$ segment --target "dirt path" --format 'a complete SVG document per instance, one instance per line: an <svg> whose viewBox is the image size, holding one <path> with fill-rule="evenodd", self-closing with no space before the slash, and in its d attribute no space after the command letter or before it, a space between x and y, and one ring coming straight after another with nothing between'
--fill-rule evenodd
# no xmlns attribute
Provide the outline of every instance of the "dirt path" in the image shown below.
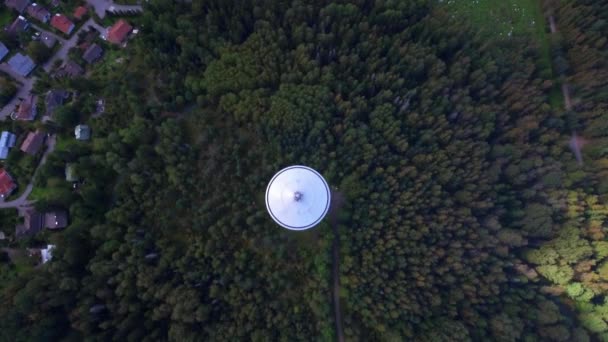
<svg viewBox="0 0 608 342"><path fill-rule="evenodd" d="M337 340L340 342L344 341L342 312L340 305L340 273L339 268L340 260L339 256L340 248L340 238L338 224L338 212L344 200L343 195L336 191L332 191L331 208L329 214L331 224L334 236L333 238L332 251L332 268L333 288L332 293L333 297L334 317L336 324L336 330Z"/></svg>

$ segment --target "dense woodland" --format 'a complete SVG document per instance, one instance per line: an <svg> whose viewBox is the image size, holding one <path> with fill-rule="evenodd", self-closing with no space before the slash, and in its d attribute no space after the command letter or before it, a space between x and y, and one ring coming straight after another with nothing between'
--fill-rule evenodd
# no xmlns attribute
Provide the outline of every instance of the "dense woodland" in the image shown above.
<svg viewBox="0 0 608 342"><path fill-rule="evenodd" d="M138 22L140 35L124 52L126 62L95 73L90 80L63 81L64 86L107 98L106 115L89 120L94 131L92 143L68 146L51 155L36 181L52 194L37 206L69 206L71 223L65 231L48 237L58 246L51 263L1 282L0 338L7 341L135 341L334 340L336 336L331 299L331 227L327 221L311 231L295 233L278 228L266 213L263 196L267 182L278 169L293 163L309 165L320 171L345 201L339 211L341 300L347 341L577 341L608 340L608 241L606 235L608 172L606 129L608 7L600 1L545 1L545 7L555 14L561 33L552 42L554 74L539 65L539 45L524 35L492 40L440 5L427 1L192 1L150 0ZM576 103L571 112L549 105L548 92L560 84L570 84ZM68 161L85 181L77 193L57 184ZM581 165L568 145L575 131L585 143ZM62 108L68 118L80 106Z"/></svg>

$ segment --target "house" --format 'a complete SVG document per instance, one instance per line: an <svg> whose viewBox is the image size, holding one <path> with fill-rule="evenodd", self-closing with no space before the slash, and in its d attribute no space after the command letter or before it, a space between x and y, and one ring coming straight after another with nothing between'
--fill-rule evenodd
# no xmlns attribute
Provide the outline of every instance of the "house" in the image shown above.
<svg viewBox="0 0 608 342"><path fill-rule="evenodd" d="M6 30L8 34L15 36L21 34L21 33L26 31L29 27L29 22L22 16L18 16L12 23L12 24L8 26Z"/></svg>
<svg viewBox="0 0 608 342"><path fill-rule="evenodd" d="M67 226L68 220L67 213L64 211L51 211L53 212L49 212L45 213L45 227L49 229L57 229L64 228Z"/></svg>
<svg viewBox="0 0 608 342"><path fill-rule="evenodd" d="M67 91L63 90L57 90L49 90L46 94L45 99L46 115L51 117L56 108L62 105L69 95Z"/></svg>
<svg viewBox="0 0 608 342"><path fill-rule="evenodd" d="M71 182L76 182L80 179L79 178L76 173L75 166L74 164L68 163L67 165L66 163L65 173L66 181Z"/></svg>
<svg viewBox="0 0 608 342"><path fill-rule="evenodd" d="M41 33L40 40L45 46L46 46L49 48L53 48L53 47L56 43L56 38L52 35L45 31Z"/></svg>
<svg viewBox="0 0 608 342"><path fill-rule="evenodd" d="M31 94L19 104L17 111L10 116L14 120L20 120L29 121L34 120L37 113L37 97Z"/></svg>
<svg viewBox="0 0 608 342"><path fill-rule="evenodd" d="M132 26L128 24L125 20L121 19L108 29L108 30L106 39L110 42L116 44L121 44L126 38L133 28Z"/></svg>
<svg viewBox="0 0 608 342"><path fill-rule="evenodd" d="M0 136L0 159L4 160L8 157L8 153L10 148L14 147L16 139L16 135L12 133L4 130Z"/></svg>
<svg viewBox="0 0 608 342"><path fill-rule="evenodd" d="M16 188L16 184L14 182L12 178L5 169L1 169L3 170L0 170L0 198L5 198Z"/></svg>
<svg viewBox="0 0 608 342"><path fill-rule="evenodd" d="M77 20L82 20L83 17L88 13L88 9L84 6L80 6L76 8L73 14L73 17Z"/></svg>
<svg viewBox="0 0 608 342"><path fill-rule="evenodd" d="M51 26L62 32L67 35L70 35L73 30L75 26L67 17L62 14L57 13L52 17L51 22Z"/></svg>
<svg viewBox="0 0 608 342"><path fill-rule="evenodd" d="M55 245L49 245L51 244L47 245L47 248L43 249L40 250L41 258L41 263L43 264L51 260L52 258L52 250L55 249Z"/></svg>
<svg viewBox="0 0 608 342"><path fill-rule="evenodd" d="M43 23L47 23L50 20L51 14L49 11L42 6L41 6L36 3L34 3L27 7L27 11L28 15L38 20Z"/></svg>
<svg viewBox="0 0 608 342"><path fill-rule="evenodd" d="M70 60L56 72L55 71L55 76L58 77L68 77L72 78L84 74L84 69L79 65L75 62Z"/></svg>
<svg viewBox="0 0 608 342"><path fill-rule="evenodd" d="M103 53L103 50L99 45L95 44L91 44L86 50L83 55L83 59L89 64L93 63L101 57Z"/></svg>
<svg viewBox="0 0 608 342"><path fill-rule="evenodd" d="M43 229L43 215L37 211L32 207L28 207L30 208L25 209L23 216L24 216L24 223L16 226L15 235L18 238L34 235Z"/></svg>
<svg viewBox="0 0 608 342"><path fill-rule="evenodd" d="M29 0L5 0L5 4L6 6L15 10L20 13L23 13L28 6L29 4Z"/></svg>
<svg viewBox="0 0 608 342"><path fill-rule="evenodd" d="M7 47L1 42L0 43L0 61L7 55L9 51Z"/></svg>
<svg viewBox="0 0 608 342"><path fill-rule="evenodd" d="M34 69L36 65L33 60L29 57L20 53L18 53L9 59L8 63L12 70L18 74L25 77Z"/></svg>
<svg viewBox="0 0 608 342"><path fill-rule="evenodd" d="M45 134L39 131L34 132L29 132L26 138L21 145L20 150L28 154L32 155L36 155L42 146L45 138Z"/></svg>
<svg viewBox="0 0 608 342"><path fill-rule="evenodd" d="M75 136L77 140L89 140L91 134L90 127L86 125L81 124L81 125L76 126L75 131Z"/></svg>

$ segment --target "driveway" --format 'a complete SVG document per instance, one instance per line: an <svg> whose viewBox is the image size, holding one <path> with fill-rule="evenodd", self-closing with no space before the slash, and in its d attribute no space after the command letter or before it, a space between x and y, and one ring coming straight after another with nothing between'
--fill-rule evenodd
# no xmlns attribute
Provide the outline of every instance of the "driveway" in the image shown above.
<svg viewBox="0 0 608 342"><path fill-rule="evenodd" d="M31 204L26 198L31 194L33 187L33 180L41 166L45 163L49 154L55 149L56 141L56 136L52 135L47 138L47 148L42 157L39 164L36 169L32 178L22 194L16 199L8 202L0 202L0 208L17 208L27 206Z"/></svg>
<svg viewBox="0 0 608 342"><path fill-rule="evenodd" d="M26 78L22 76L17 74L9 67L7 63L0 63L0 70L10 75L14 79L22 84L18 89L16 94L0 111L0 120L4 120L9 117L21 100L22 99L28 96L36 80L34 77Z"/></svg>
<svg viewBox="0 0 608 342"><path fill-rule="evenodd" d="M66 60L68 55L69 50L75 46L78 40L78 35L82 30L86 30L92 27L99 31L103 35L105 30L99 25L95 22L93 18L88 19L78 31L72 34L72 35L68 40L62 39L60 40L61 46L59 50L44 64L44 70L48 73L53 68L54 64L57 60Z"/></svg>
<svg viewBox="0 0 608 342"><path fill-rule="evenodd" d="M142 6L138 5L124 5L116 4L111 0L87 0L87 3L94 7L96 13L102 20L105 16L107 11L114 13L127 12L142 12L143 10Z"/></svg>

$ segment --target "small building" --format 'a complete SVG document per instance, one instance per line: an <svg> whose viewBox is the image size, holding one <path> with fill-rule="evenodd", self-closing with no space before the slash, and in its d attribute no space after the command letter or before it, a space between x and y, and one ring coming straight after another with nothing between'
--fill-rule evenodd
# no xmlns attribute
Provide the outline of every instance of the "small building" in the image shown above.
<svg viewBox="0 0 608 342"><path fill-rule="evenodd" d="M76 8L73 14L74 19L78 20L82 20L83 17L88 13L88 9L84 6L80 6Z"/></svg>
<svg viewBox="0 0 608 342"><path fill-rule="evenodd" d="M90 139L91 131L89 126L82 124L75 127L75 136L77 140L88 140Z"/></svg>
<svg viewBox="0 0 608 342"><path fill-rule="evenodd" d="M29 0L5 0L5 5L9 8L11 8L15 10L20 13L22 13L25 11L29 4Z"/></svg>
<svg viewBox="0 0 608 342"><path fill-rule="evenodd" d="M1 170L0 171L0 198L4 198L8 197L17 186L16 185L9 173L4 169L3 169Z"/></svg>
<svg viewBox="0 0 608 342"><path fill-rule="evenodd" d="M89 64L91 64L98 60L102 56L103 52L103 49L97 44L91 44L86 50L83 55L83 59Z"/></svg>
<svg viewBox="0 0 608 342"><path fill-rule="evenodd" d="M50 245L49 243L45 249L41 249L40 251L41 257L41 262L42 264L46 263L52 259L52 252L55 248L55 245Z"/></svg>
<svg viewBox="0 0 608 342"><path fill-rule="evenodd" d="M21 145L20 150L26 153L31 155L35 155L38 153L44 142L45 134L39 131L34 132L29 132L26 138Z"/></svg>
<svg viewBox="0 0 608 342"><path fill-rule="evenodd" d="M16 238L34 235L43 229L43 215L37 211L32 207L25 209L23 216L24 218L24 223L16 226L15 234Z"/></svg>
<svg viewBox="0 0 608 342"><path fill-rule="evenodd" d="M51 26L62 32L67 35L71 34L75 26L67 17L62 14L57 13L52 17L51 22Z"/></svg>
<svg viewBox="0 0 608 342"><path fill-rule="evenodd" d="M108 30L106 38L109 42L116 44L120 44L124 42L130 32L132 31L133 27L127 23L124 19L120 19L111 27Z"/></svg>
<svg viewBox="0 0 608 342"><path fill-rule="evenodd" d="M79 178L76 173L76 169L74 164L70 163L68 163L67 165L66 163L65 173L66 181L71 182L76 182L80 179Z"/></svg>
<svg viewBox="0 0 608 342"><path fill-rule="evenodd" d="M68 217L66 212L64 211L51 211L53 212L49 212L45 213L45 227L49 229L58 229L65 228L67 225L68 221Z"/></svg>
<svg viewBox="0 0 608 342"><path fill-rule="evenodd" d="M27 7L27 11L28 15L38 20L43 23L47 23L50 19L51 18L51 14L47 9L42 6L38 5L37 3L33 3Z"/></svg>
<svg viewBox="0 0 608 342"><path fill-rule="evenodd" d="M0 159L5 160L8 156L8 155L10 148L14 147L16 139L16 135L12 133L7 131L3 131L0 136Z"/></svg>
<svg viewBox="0 0 608 342"><path fill-rule="evenodd" d="M10 117L15 120L30 121L34 120L37 113L37 97L31 94L20 103L16 112Z"/></svg>
<svg viewBox="0 0 608 342"><path fill-rule="evenodd" d="M43 44L49 48L53 48L53 47L56 43L57 40L56 39L53 35L45 31L41 33L40 40Z"/></svg>
<svg viewBox="0 0 608 342"><path fill-rule="evenodd" d="M0 62L9 52L8 48L1 42L0 43Z"/></svg>
<svg viewBox="0 0 608 342"><path fill-rule="evenodd" d="M46 110L45 114L48 116L52 116L52 115L57 108L62 105L69 95L67 91L63 90L58 90L54 89L50 90L46 93L45 100L45 104Z"/></svg>
<svg viewBox="0 0 608 342"><path fill-rule="evenodd" d="M78 76L80 76L84 74L84 70L80 65L75 62L70 60L58 70L55 73L55 77L67 77L72 78Z"/></svg>
<svg viewBox="0 0 608 342"><path fill-rule="evenodd" d="M14 72L24 77L28 76L35 67L36 65L32 59L29 56L18 53L9 59L8 64Z"/></svg>
<svg viewBox="0 0 608 342"><path fill-rule="evenodd" d="M20 34L26 31L29 27L29 22L22 16L18 16L7 28L6 30L8 34L15 36Z"/></svg>

